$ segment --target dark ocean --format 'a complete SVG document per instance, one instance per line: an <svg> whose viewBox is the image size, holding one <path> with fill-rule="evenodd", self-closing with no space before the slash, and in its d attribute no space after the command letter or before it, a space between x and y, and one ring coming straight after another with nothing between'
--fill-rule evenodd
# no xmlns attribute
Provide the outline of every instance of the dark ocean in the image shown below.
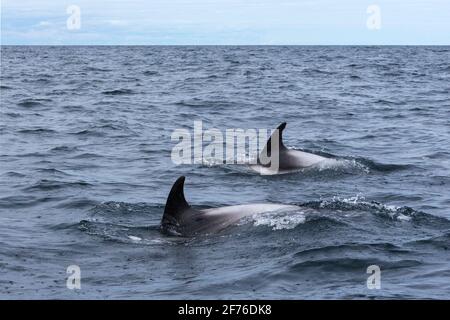
<svg viewBox="0 0 450 320"><path fill-rule="evenodd" d="M235 47L131 47L121 46L83 47L1 47L0 190L0 298L87 299L212 299L318 299L450 298L450 47L317 47L313 46ZM176 165L171 161L172 131L179 128L193 130L194 122L202 120L205 129L250 128L272 129L285 120L284 142L291 148L336 158L343 164L336 167L309 169L286 175L261 176L241 165L217 164ZM158 229L167 196L174 181L181 175L186 175L186 197L193 206L203 207L266 202L301 205L303 209L288 215L267 214L246 219L220 233L186 238L163 236ZM66 288L68 265L78 265L81 270L81 290ZM367 288L367 266L376 265L381 269L380 290Z"/></svg>

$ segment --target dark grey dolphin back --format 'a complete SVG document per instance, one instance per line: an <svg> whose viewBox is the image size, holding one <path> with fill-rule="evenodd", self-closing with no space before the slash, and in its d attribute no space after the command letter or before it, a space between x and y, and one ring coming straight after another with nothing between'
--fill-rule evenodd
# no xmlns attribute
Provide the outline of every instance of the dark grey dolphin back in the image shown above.
<svg viewBox="0 0 450 320"><path fill-rule="evenodd" d="M278 132L278 142L279 148L280 150L284 148L286 148L283 143L282 137L282 133L286 126L286 122L282 122L277 128ZM270 156L271 154L271 145L272 139L276 136L275 131L268 140L266 144L265 148L267 151L267 155Z"/></svg>
<svg viewBox="0 0 450 320"><path fill-rule="evenodd" d="M260 158L264 157L263 156L263 155L267 155L267 157L272 157L272 151L271 149L272 139L278 139L279 154L274 154L274 156L280 157L287 148L284 146L282 136L283 130L284 130L286 126L286 122L283 122L276 128L277 130L273 132L271 136L268 140L264 148L260 154L258 158L258 163L261 164ZM270 166L270 162L269 164L263 164L265 166Z"/></svg>
<svg viewBox="0 0 450 320"><path fill-rule="evenodd" d="M184 192L184 185L185 177L179 177L172 187L167 200L163 216L161 221L160 230L167 235L182 236L192 236L201 233L215 232L224 228L230 219L227 215L221 215L207 216L202 210L198 210L190 206L185 199Z"/></svg>
<svg viewBox="0 0 450 320"><path fill-rule="evenodd" d="M166 204L161 222L161 229L166 232L175 232L179 229L182 219L183 213L189 210L190 206L185 199L184 192L184 186L185 176L180 176L173 185L167 199Z"/></svg>

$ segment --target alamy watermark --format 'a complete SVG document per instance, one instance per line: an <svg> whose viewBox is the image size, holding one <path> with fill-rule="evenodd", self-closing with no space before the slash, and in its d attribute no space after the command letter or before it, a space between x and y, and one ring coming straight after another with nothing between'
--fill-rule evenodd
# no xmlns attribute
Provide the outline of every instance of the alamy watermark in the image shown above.
<svg viewBox="0 0 450 320"><path fill-rule="evenodd" d="M367 288L372 290L375 289L381 289L381 270L379 266L377 265L371 265L367 267L366 273L371 275L367 278Z"/></svg>
<svg viewBox="0 0 450 320"><path fill-rule="evenodd" d="M75 5L71 5L67 7L66 12L70 16L67 18L66 25L68 30L77 30L81 29L81 10L79 6Z"/></svg>
<svg viewBox="0 0 450 320"><path fill-rule="evenodd" d="M77 265L71 265L67 267L66 272L69 275L66 281L66 287L71 290L77 289L81 289L81 270L79 266Z"/></svg>
<svg viewBox="0 0 450 320"><path fill-rule="evenodd" d="M367 7L366 12L369 16L368 16L366 21L366 25L369 30L381 30L381 9L379 5L375 4L372 4ZM68 30L77 30L81 29L81 10L79 6L73 4L66 7L66 12L69 16L66 21L66 26Z"/></svg>
<svg viewBox="0 0 450 320"><path fill-rule="evenodd" d="M366 12L369 16L368 16L366 21L366 25L369 30L381 30L381 9L379 5L375 4L372 4L367 7ZM66 8L66 12L69 16L66 21L66 26L68 30L81 30L81 8L77 5L72 4Z"/></svg>
<svg viewBox="0 0 450 320"><path fill-rule="evenodd" d="M372 5L368 6L366 11L369 16L366 21L366 25L369 30L380 30L381 28L381 9L379 5Z"/></svg>
<svg viewBox="0 0 450 320"><path fill-rule="evenodd" d="M209 164L213 163L236 164L246 164L251 165L259 164L275 170L279 169L279 159L278 155L279 147L279 130L275 129L271 135L269 129L244 129L240 128L226 129L225 133L215 128L203 130L203 121L194 121L194 128L192 132L187 129L177 129L172 132L170 140L178 142L173 148L171 154L171 158L174 164L178 165L185 164ZM268 137L271 137L269 144Z"/></svg>

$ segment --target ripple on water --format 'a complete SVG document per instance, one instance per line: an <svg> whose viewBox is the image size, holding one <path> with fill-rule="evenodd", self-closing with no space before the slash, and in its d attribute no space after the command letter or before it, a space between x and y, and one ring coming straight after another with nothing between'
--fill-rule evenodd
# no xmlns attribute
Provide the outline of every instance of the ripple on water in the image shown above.
<svg viewBox="0 0 450 320"><path fill-rule="evenodd" d="M136 93L133 90L129 89L116 89L114 90L107 90L102 92L102 94L107 95L128 95Z"/></svg>
<svg viewBox="0 0 450 320"><path fill-rule="evenodd" d="M27 98L29 99L24 99L18 102L17 104L19 107L28 108L32 108L44 106L47 105L45 104L53 101L50 99L45 99L31 98Z"/></svg>

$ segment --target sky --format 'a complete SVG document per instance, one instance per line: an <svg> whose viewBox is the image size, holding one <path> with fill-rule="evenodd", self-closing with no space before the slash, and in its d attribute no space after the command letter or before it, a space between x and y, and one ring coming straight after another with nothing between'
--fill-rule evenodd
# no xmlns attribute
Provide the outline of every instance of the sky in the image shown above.
<svg viewBox="0 0 450 320"><path fill-rule="evenodd" d="M450 45L450 0L126 0L1 0L1 45L8 45L407 45Z"/></svg>

